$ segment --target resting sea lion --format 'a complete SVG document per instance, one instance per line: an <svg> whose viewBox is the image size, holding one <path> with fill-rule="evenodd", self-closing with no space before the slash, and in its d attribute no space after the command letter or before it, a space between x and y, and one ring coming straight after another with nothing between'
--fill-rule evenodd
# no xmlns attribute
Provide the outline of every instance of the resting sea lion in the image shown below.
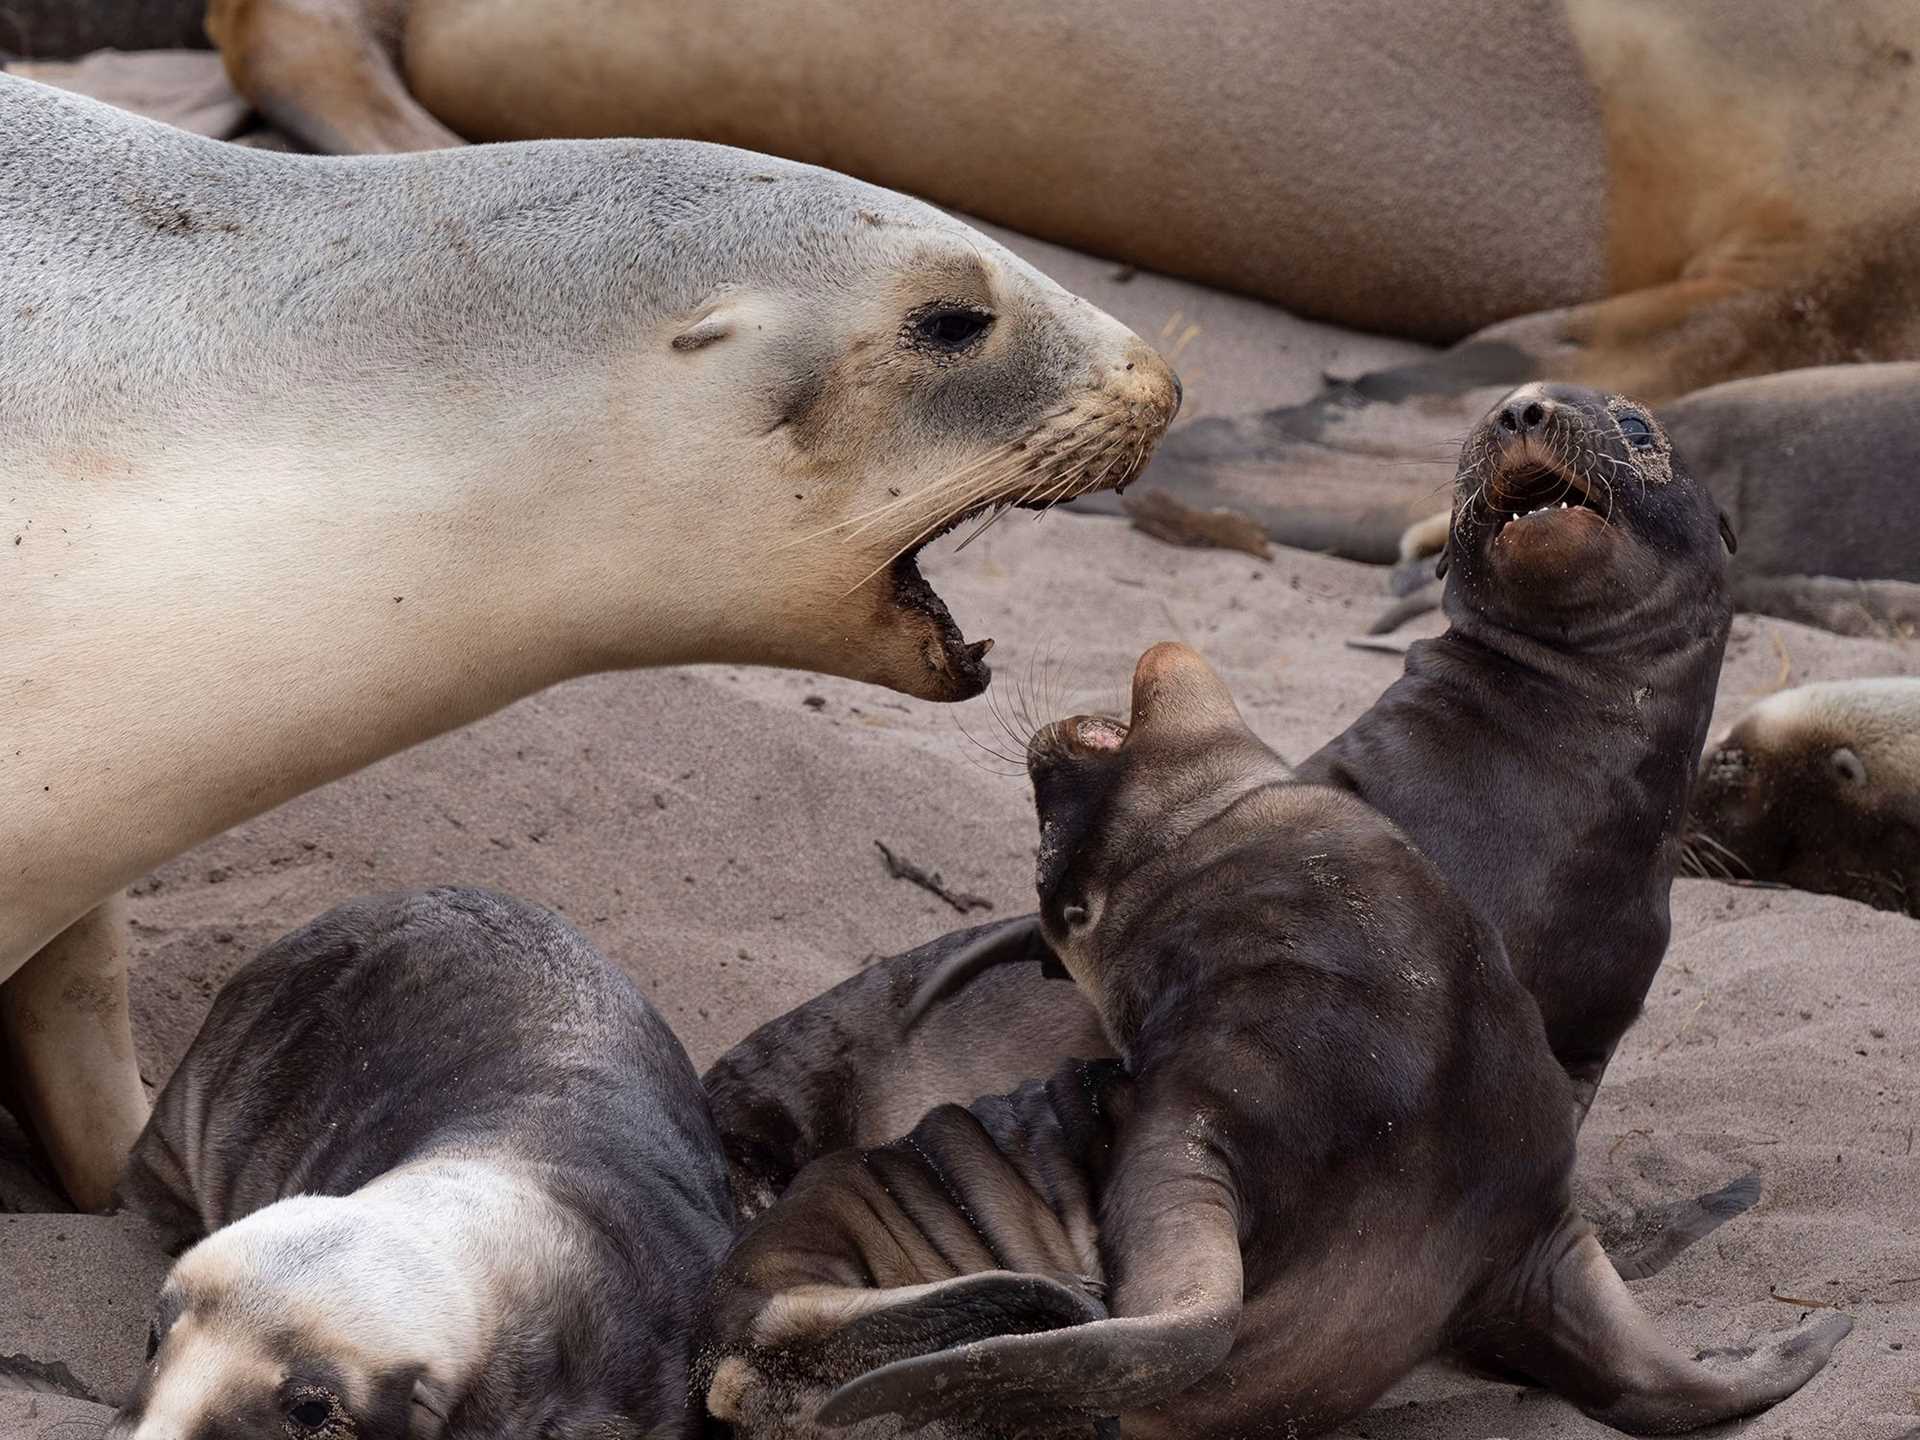
<svg viewBox="0 0 1920 1440"><path fill-rule="evenodd" d="M1365 329L1449 342L1485 328L1475 351L1425 381L1442 389L1496 368L1495 384L1550 376L1664 399L1721 379L1810 364L1920 356L1920 207L1906 170L1920 143L1920 107L1911 102L1920 17L1906 0L1866 0L1840 26L1787 0L1735 6L1668 0L1455 0L1422 10L1417 34L1395 0L1362 0L1337 7L1245 0L1209 7L1207 25L1157 0L1063 0L1033 8L976 0L853 0L827 8L788 0L522 5L493 0L214 0L208 23L238 87L274 120L322 149L385 149L550 136L669 135L718 140L840 168L1059 243L1265 297L1300 313Z"/></svg>
<svg viewBox="0 0 1920 1440"><path fill-rule="evenodd" d="M1516 974L1534 995L1583 1116L1617 1041L1638 1014L1669 937L1669 899L1692 776L1708 728L1730 617L1720 518L1653 416L1627 400L1562 387L1526 387L1488 414L1461 451L1446 596L1451 630L1410 648L1404 675L1362 716L1299 767L1301 778L1352 791L1405 831L1500 935ZM873 1145L896 1134L902 1104L968 1100L984 1084L1007 1088L1069 1056L1083 1057L1092 1014L1074 991L1045 983L1038 964L998 969L989 987L935 1013L904 1050L890 1040L913 989L956 938L881 963L746 1037L705 1075L745 1208L754 1209L812 1158L840 1145ZM1694 1238L1718 1220L1694 1216Z"/></svg>
<svg viewBox="0 0 1920 1440"><path fill-rule="evenodd" d="M688 1331L734 1223L715 1137L691 1063L659 1013L573 930L542 909L483 891L443 889L350 902L275 944L230 980L160 1099L129 1165L125 1196L170 1234L196 1243L176 1264L158 1301L146 1370L113 1432L137 1440L206 1440L237 1435L390 1440L418 1436L624 1440L700 1433L687 1393Z"/></svg>
<svg viewBox="0 0 1920 1440"><path fill-rule="evenodd" d="M952 1435L1028 1435L1120 1415L1119 1434L1193 1437L1295 1436L1331 1429L1424 1359L1446 1352L1548 1385L1606 1424L1667 1434L1750 1413L1791 1394L1820 1368L1852 1322L1837 1313L1770 1341L1742 1363L1709 1369L1666 1340L1636 1305L1569 1199L1575 1122L1536 1007L1507 965L1500 939L1403 835L1348 793L1303 783L1245 727L1225 686L1193 651L1170 643L1148 651L1135 670L1130 721L1078 716L1043 727L1027 747L1041 832L1037 883L1042 931L1126 1062L1069 1072L1007 1099L936 1109L901 1143L821 1160L744 1235L715 1278L714 1338L702 1362L710 1409L749 1436L802 1434L890 1415ZM965 972L1022 947L983 945L949 963ZM1506 543L1562 548L1559 534Z"/></svg>
<svg viewBox="0 0 1920 1440"><path fill-rule="evenodd" d="M1771 695L1746 712L1708 754L1701 770L1688 819L1686 870L1696 875L1777 882L1920 916L1920 678L1882 678L1812 684Z"/></svg>
<svg viewBox="0 0 1920 1440"><path fill-rule="evenodd" d="M1044 505L1134 474L1175 412L1179 384L1149 346L973 230L920 203L821 170L691 143L565 143L346 161L260 152L199 139L26 81L0 77L0 474L0 980L54 944L0 992L0 1018L39 1130L76 1200L102 1201L145 1112L127 1028L117 892L188 846L289 797L569 676L636 665L726 660L826 670L930 699L960 700L987 685L986 640L968 644L913 559L931 538L993 505Z"/></svg>

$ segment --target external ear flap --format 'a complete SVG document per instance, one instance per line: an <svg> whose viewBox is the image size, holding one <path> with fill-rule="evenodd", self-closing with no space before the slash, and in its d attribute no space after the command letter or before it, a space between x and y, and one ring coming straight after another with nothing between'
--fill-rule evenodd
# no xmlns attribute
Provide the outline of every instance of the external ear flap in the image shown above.
<svg viewBox="0 0 1920 1440"><path fill-rule="evenodd" d="M675 335L671 343L671 349L681 352L695 351L731 335L735 327L734 315L730 309L722 308L709 313Z"/></svg>
<svg viewBox="0 0 1920 1440"><path fill-rule="evenodd" d="M1719 531L1728 555L1737 553L1738 540L1730 520L1723 509L1718 515Z"/></svg>
<svg viewBox="0 0 1920 1440"><path fill-rule="evenodd" d="M986 970L1007 963L1039 961L1045 974L1049 963L1062 970L1041 930L1038 914L1005 921L986 930L939 965L917 990L901 1018L902 1035L910 1033L933 1006L959 991Z"/></svg>
<svg viewBox="0 0 1920 1440"><path fill-rule="evenodd" d="M993 1423L1001 1428L1028 1415L1070 1413L1099 1419L1166 1400L1197 1382L1222 1364L1232 1346L1243 1296L1237 1196L1201 1118L1163 1112L1142 1117L1115 1168L1116 1181L1102 1208L1113 1219L1101 1241L1120 1278L1110 1301L1115 1317L1013 1335L1005 1333L883 1365L837 1389L817 1412L820 1422L841 1427L884 1414L899 1414L909 1427L937 1420Z"/></svg>

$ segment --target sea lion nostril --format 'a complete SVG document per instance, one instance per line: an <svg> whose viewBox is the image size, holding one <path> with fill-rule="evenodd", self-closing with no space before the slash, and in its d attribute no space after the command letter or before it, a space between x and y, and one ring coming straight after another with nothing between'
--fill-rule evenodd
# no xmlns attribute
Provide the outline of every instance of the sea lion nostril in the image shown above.
<svg viewBox="0 0 1920 1440"><path fill-rule="evenodd" d="M1522 405L1518 400L1503 407L1498 418L1499 427L1511 434L1523 434L1538 430L1545 422L1550 412L1549 407L1538 400L1531 400Z"/></svg>

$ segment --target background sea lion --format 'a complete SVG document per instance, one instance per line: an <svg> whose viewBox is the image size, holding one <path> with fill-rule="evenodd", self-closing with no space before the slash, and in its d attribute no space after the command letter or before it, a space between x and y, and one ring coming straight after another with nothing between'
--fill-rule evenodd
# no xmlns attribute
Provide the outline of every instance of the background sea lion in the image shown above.
<svg viewBox="0 0 1920 1440"><path fill-rule="evenodd" d="M1152 0L1059 0L1042 7L865 0L832 8L784 2L525 7L496 0L215 0L208 22L239 88L277 122L321 148L386 149L559 135L676 135L715 139L841 168L1051 240L1268 298L1306 315L1439 341L1485 330L1474 353L1443 365L1433 380L1559 378L1665 398L1720 380L1800 365L1920 355L1920 210L1902 167L1920 143L1920 107L1911 100L1920 18L1903 0L1870 0L1838 27L1794 4L1690 4L1680 0L1459 0L1423 14L1416 35L1392 0L1324 9L1303 3L1215 5L1205 26Z"/></svg>
<svg viewBox="0 0 1920 1440"><path fill-rule="evenodd" d="M1652 415L1627 400L1564 387L1524 387L1487 415L1461 451L1447 592L1450 631L1411 647L1403 676L1370 709L1298 768L1302 778L1352 791L1404 830L1501 936L1516 974L1534 995L1583 1115L1614 1048L1639 1011L1668 941L1670 893L1694 766L1708 728L1730 617L1720 516ZM996 971L990 989L937 1013L907 1051L880 1052L911 987L973 931L880 964L747 1037L704 1077L747 1202L834 1145L878 1143L899 1115L890 1098L962 1100L982 1080L1011 1084L1067 1055L1088 1055L1082 1002L1044 981L1035 963ZM1686 1222L1694 1239L1721 1219L1706 1213Z"/></svg>
<svg viewBox="0 0 1920 1440"><path fill-rule="evenodd" d="M784 1423L795 1406L794 1351L842 1383L816 1411L828 1427L894 1414L957 1434L1008 1434L1121 1414L1121 1433L1196 1437L1313 1434L1359 1412L1411 1366L1443 1350L1548 1385L1606 1424L1666 1434L1749 1413L1794 1392L1852 1328L1839 1314L1774 1340L1736 1366L1709 1368L1681 1353L1640 1312L1569 1200L1574 1122L1535 1007L1506 964L1500 940L1402 835L1349 794L1303 783L1246 727L1224 685L1191 649L1163 643L1139 660L1128 722L1082 715L1044 726L1027 749L1042 833L1037 881L1044 934L1125 1058L1128 1095L1115 1106L1098 1071L1055 1079L1065 1107L1030 1088L1009 1100L938 1109L897 1146L825 1159L748 1230L717 1276L709 1406L744 1417L743 1395L765 1385ZM746 1434L810 1433L788 1423ZM990 945L959 963L992 964Z"/></svg>
<svg viewBox="0 0 1920 1440"><path fill-rule="evenodd" d="M914 562L920 546L971 515L1013 502L1037 507L1134 474L1179 404L1178 381L1148 345L975 231L918 202L822 171L705 145L606 142L349 160L271 154L204 141L35 84L0 76L1 349L0 678L0 980L68 931L0 1010L29 1109L75 1199L100 1204L146 1111L128 1035L118 912L69 929L158 862L273 804L571 675L626 666L722 660L814 668L949 701L985 688L987 639L969 644Z"/></svg>
<svg viewBox="0 0 1920 1440"><path fill-rule="evenodd" d="M667 1025L630 982L550 912L486 891L442 889L349 902L267 949L226 986L136 1147L125 1187L129 1202L193 1247L176 1264L157 1303L146 1370L113 1433L137 1440L200 1440L241 1433L292 1437L531 1436L594 1440L699 1434L686 1389L690 1332L712 1267L731 1240L733 1215L712 1127L691 1064Z"/></svg>
<svg viewBox="0 0 1920 1440"><path fill-rule="evenodd" d="M1690 874L1777 882L1920 916L1920 678L1880 678L1812 684L1780 692L1757 703L1713 746L1702 766L1688 819L1686 867Z"/></svg>

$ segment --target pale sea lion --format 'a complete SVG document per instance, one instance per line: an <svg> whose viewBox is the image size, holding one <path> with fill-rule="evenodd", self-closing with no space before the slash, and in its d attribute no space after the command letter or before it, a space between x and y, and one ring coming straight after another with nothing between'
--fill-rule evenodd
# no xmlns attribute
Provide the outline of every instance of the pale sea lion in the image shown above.
<svg viewBox="0 0 1920 1440"><path fill-rule="evenodd" d="M1449 632L1411 647L1403 675L1366 713L1298 767L1302 778L1352 791L1404 831L1500 935L1515 972L1534 996L1582 1117L1622 1034L1637 1016L1670 938L1669 903L1694 770L1707 733L1730 620L1723 520L1653 415L1630 401L1566 387L1524 387L1486 415L1461 451L1447 589ZM966 932L882 963L752 1033L705 1075L745 1208L754 1209L812 1158L840 1145L873 1145L895 1134L902 1104L967 1100L984 1083L1008 1088L1068 1056L1084 1057L1091 1012L1073 991L1046 983L1037 964L1001 967L975 992L935 1013L904 1049L890 1045L903 1006L929 968L984 932ZM1706 1197L1678 1223L1694 1240L1725 1218Z"/></svg>
<svg viewBox="0 0 1920 1440"><path fill-rule="evenodd" d="M844 169L1053 241L1264 297L1303 314L1371 330L1451 342L1479 330L1477 349L1422 382L1443 389L1498 367L1492 383L1548 377L1631 391L1657 401L1723 379L1810 364L1920 356L1920 205L1905 171L1920 145L1920 105L1913 102L1920 15L1904 0L1851 6L1844 26L1794 3L1699 4L1681 0L1457 0L1423 10L1416 38L1395 0L1326 7L1245 0L1209 7L1207 25L1157 0L1067 0L1032 8L977 0L856 0L831 7L759 0L525 6L505 0L215 0L208 21L238 87L274 120L320 148L381 149L566 135L669 135L719 140Z"/></svg>
<svg viewBox="0 0 1920 1440"><path fill-rule="evenodd" d="M895 1415L948 1436L1050 1434L1118 1415L1117 1434L1192 1437L1301 1436L1358 1414L1415 1364L1442 1353L1550 1387L1605 1424L1667 1434L1748 1414L1790 1395L1818 1371L1853 1323L1838 1313L1769 1339L1735 1364L1706 1366L1666 1339L1638 1307L1570 1202L1575 1122L1536 1007L1507 964L1501 940L1401 833L1348 793L1303 783L1246 728L1225 686L1192 650L1166 643L1140 659L1127 722L1082 715L1044 726L1027 747L1040 825L1040 928L1126 1062L1069 1069L1011 1097L937 1109L898 1144L821 1160L745 1233L715 1278L714 1332L700 1365L710 1408L745 1437L807 1435ZM930 983L948 985L1019 946L977 945Z"/></svg>
<svg viewBox="0 0 1920 1440"><path fill-rule="evenodd" d="M987 685L986 640L968 643L913 561L919 547L970 515L1007 502L1041 506L1132 475L1178 406L1178 381L1148 345L987 239L932 208L836 174L688 142L571 143L346 161L260 152L199 139L33 83L0 77L0 472L0 980L69 932L8 989L0 1014L35 1124L76 1200L100 1204L145 1112L126 1019L121 928L112 913L81 919L155 864L277 802L574 674L642 664L730 661L816 668L947 701Z"/></svg>
<svg viewBox="0 0 1920 1440"><path fill-rule="evenodd" d="M687 1391L690 1339L710 1272L732 1238L733 1216L713 1129L691 1064L660 1014L573 930L540 908L484 891L445 889L352 901L271 946L225 985L135 1149L125 1187L129 1201L189 1248L172 1270L157 1303L145 1372L111 1433L134 1440L210 1440L237 1435L392 1440L415 1436L636 1440L700 1434Z"/></svg>
<svg viewBox="0 0 1920 1440"><path fill-rule="evenodd" d="M1702 766L1688 819L1686 869L1696 875L1780 883L1920 916L1920 677L1838 681L1806 685L1769 696L1749 709L1709 751Z"/></svg>

